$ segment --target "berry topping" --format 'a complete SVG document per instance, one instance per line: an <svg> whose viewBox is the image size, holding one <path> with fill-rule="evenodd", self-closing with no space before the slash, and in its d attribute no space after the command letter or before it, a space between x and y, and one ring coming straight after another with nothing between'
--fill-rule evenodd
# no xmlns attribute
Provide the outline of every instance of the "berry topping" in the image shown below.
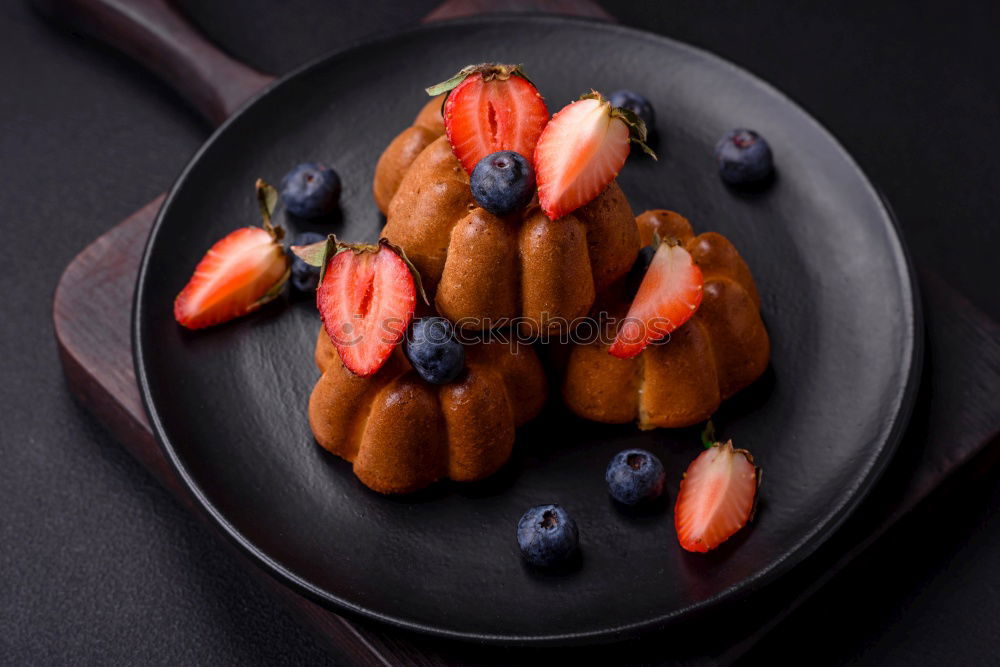
<svg viewBox="0 0 1000 667"><path fill-rule="evenodd" d="M308 264L296 255L293 254L290 282L293 288L303 293L311 294L316 290L319 282L320 267ZM325 241L326 236L313 232L305 232L296 236L292 244L294 246L305 246Z"/></svg>
<svg viewBox="0 0 1000 667"><path fill-rule="evenodd" d="M288 211L294 215L305 218L317 218L330 214L336 207L341 191L341 180L333 169L321 163L304 163L296 166L285 175L280 184L281 196Z"/></svg>
<svg viewBox="0 0 1000 667"><path fill-rule="evenodd" d="M479 161L471 175L470 186L475 201L483 208L497 216L507 215L528 205L535 193L535 176L530 161L522 155L513 151L498 151L487 156Z"/></svg>
<svg viewBox="0 0 1000 667"><path fill-rule="evenodd" d="M648 153L656 157L644 143L646 136L645 124L629 111L615 108L598 93L593 92L566 106L552 117L539 138L533 157L538 187L539 201L544 212L552 220L560 218L593 200L614 180L629 154L631 142L636 142Z"/></svg>
<svg viewBox="0 0 1000 667"><path fill-rule="evenodd" d="M618 453L611 460L606 471L606 479L610 495L617 501L626 505L633 505L654 500L660 497L663 490L665 475L663 465L656 456L646 450L638 449L629 449Z"/></svg>
<svg viewBox="0 0 1000 667"><path fill-rule="evenodd" d="M754 465L753 458L747 451L733 448L732 441L717 443L700 454L689 466L681 482L675 509L675 527L680 544L687 551L706 552L716 547L742 528L752 517L761 476L760 469Z"/></svg>
<svg viewBox="0 0 1000 667"><path fill-rule="evenodd" d="M449 80L427 89L428 94L435 95L448 92L443 108L445 130L454 153L465 170L471 175L477 164L485 157L498 151L514 151L526 156L531 156L539 137L549 118L549 112L541 96L524 74L520 66L488 63L466 67Z"/></svg>
<svg viewBox="0 0 1000 667"><path fill-rule="evenodd" d="M292 249L306 263L322 267L317 296L317 306L327 332L346 368L356 375L366 377L374 374L382 367L401 340L413 316L418 291L422 292L419 276L400 249L383 239L374 245L341 243L332 234L325 242Z"/></svg>
<svg viewBox="0 0 1000 667"><path fill-rule="evenodd" d="M735 129L725 134L716 145L714 154L723 180L732 185L747 185L760 182L769 177L773 170L773 159L771 150L767 142L753 130L743 129Z"/></svg>
<svg viewBox="0 0 1000 667"><path fill-rule="evenodd" d="M446 384L455 380L464 368L465 356L464 347L455 337L455 331L450 321L440 317L428 317L414 321L409 335L404 342L404 352L415 370L426 381L433 384Z"/></svg>
<svg viewBox="0 0 1000 667"><path fill-rule="evenodd" d="M190 280L176 298L174 304L174 315L177 322L188 329L199 329L219 324L251 312L275 298L280 292L289 275L289 261L279 241L283 233L281 228L272 226L270 218L277 198L275 189L258 179L256 186L265 227L246 227L235 230L213 245L199 262Z"/></svg>
<svg viewBox="0 0 1000 667"><path fill-rule="evenodd" d="M627 358L635 357L650 343L661 339L687 322L697 309L702 300L704 280L701 271L694 263L690 254L684 247L661 241L643 278L625 319L619 329L615 340L608 350L614 357Z"/></svg>
<svg viewBox="0 0 1000 667"><path fill-rule="evenodd" d="M522 554L529 563L541 567L551 567L565 561L575 554L578 548L579 536L577 524L560 505L550 504L531 508L520 518L517 529L517 539Z"/></svg>
<svg viewBox="0 0 1000 667"><path fill-rule="evenodd" d="M607 97L612 106L629 110L644 122L649 135L653 134L655 126L655 112L649 100L642 95L630 90L624 89L613 92Z"/></svg>

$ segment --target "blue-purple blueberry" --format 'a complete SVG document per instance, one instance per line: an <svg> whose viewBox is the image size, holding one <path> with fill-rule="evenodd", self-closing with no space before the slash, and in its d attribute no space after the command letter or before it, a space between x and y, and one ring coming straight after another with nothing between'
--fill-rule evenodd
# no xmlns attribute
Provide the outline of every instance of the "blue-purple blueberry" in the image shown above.
<svg viewBox="0 0 1000 667"><path fill-rule="evenodd" d="M505 216L528 205L535 193L535 173L530 161L516 151L498 151L483 158L477 163L470 178L470 185L473 196L478 205L497 216Z"/></svg>
<svg viewBox="0 0 1000 667"><path fill-rule="evenodd" d="M620 503L631 506L652 501L660 497L663 491L665 476L664 468L660 460L650 452L640 449L629 449L620 452L613 457L606 470L606 480L610 495Z"/></svg>
<svg viewBox="0 0 1000 667"><path fill-rule="evenodd" d="M341 193L341 182L339 176L332 168L320 163L302 163L290 170L283 178L280 185L280 192L286 208L293 215L304 218L318 218L331 214L336 207Z"/></svg>
<svg viewBox="0 0 1000 667"><path fill-rule="evenodd" d="M773 157L771 149L766 140L753 130L745 129L736 129L728 132L718 141L714 153L722 179L729 184L737 186L755 184L763 181L769 177L773 170Z"/></svg>
<svg viewBox="0 0 1000 667"><path fill-rule="evenodd" d="M579 533L577 525L573 518L560 505L550 504L530 508L519 520L517 528L517 540L522 554L526 561L538 567L553 567L569 559L577 552L579 544Z"/></svg>
<svg viewBox="0 0 1000 667"><path fill-rule="evenodd" d="M464 346L456 337L454 328L450 321L441 317L426 317L414 321L404 341L404 352L413 367L421 378L432 384L446 384L452 382L459 376L465 365L465 355Z"/></svg>

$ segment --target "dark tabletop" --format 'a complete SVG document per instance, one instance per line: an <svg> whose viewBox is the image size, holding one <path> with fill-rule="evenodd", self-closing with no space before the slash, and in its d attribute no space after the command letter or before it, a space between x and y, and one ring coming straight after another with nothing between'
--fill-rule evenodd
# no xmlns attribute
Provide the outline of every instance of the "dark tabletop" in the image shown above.
<svg viewBox="0 0 1000 667"><path fill-rule="evenodd" d="M207 134L207 126L147 73L108 50L42 23L22 0L9 0L0 7L0 184L3 236L0 249L5 301L0 316L0 661L6 664L124 663L185 664L321 663L332 660L324 647L259 588L220 545L75 403L62 380L51 326L51 297L62 268L92 239L166 188ZM992 317L1000 317L996 251L1000 246L1000 163L995 159L1000 108L1000 58L995 57L1000 14L994 2L832 2L826 3L660 2L603 3L625 24L635 25L710 49L760 75L790 95L835 133L894 204L913 255ZM932 496L749 654L753 662L809 652L810 662L884 664L977 664L997 660L1000 618L1000 479L982 458L955 483ZM372 0L184 1L180 3L197 24L234 55L265 71L280 73L324 52L412 22L438 3L434 0L377 3Z"/></svg>

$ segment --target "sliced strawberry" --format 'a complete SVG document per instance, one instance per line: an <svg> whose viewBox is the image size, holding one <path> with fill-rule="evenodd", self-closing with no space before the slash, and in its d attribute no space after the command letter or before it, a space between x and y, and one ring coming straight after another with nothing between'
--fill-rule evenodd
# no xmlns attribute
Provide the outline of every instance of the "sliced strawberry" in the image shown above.
<svg viewBox="0 0 1000 667"><path fill-rule="evenodd" d="M612 182L623 166L630 151L630 143L636 140L648 153L653 154L644 144L646 130L641 121L628 111L614 108L599 93L591 93L565 107L554 115L544 129L535 149L534 159L539 199L543 211L552 220L560 218L593 200Z"/></svg>
<svg viewBox="0 0 1000 667"><path fill-rule="evenodd" d="M534 86L524 75L519 66L511 65L483 64L465 68L450 80L427 89L429 94L436 95L450 90L443 108L445 130L454 153L465 170L470 174L481 159L492 153L503 150L516 151L530 160L539 137L550 116L543 99Z"/></svg>
<svg viewBox="0 0 1000 667"><path fill-rule="evenodd" d="M370 376L381 368L402 338L415 310L417 289L410 266L390 244L381 241L378 245L333 244L328 252L325 271L317 291L317 305L326 329L344 364L353 373L362 377Z"/></svg>
<svg viewBox="0 0 1000 667"><path fill-rule="evenodd" d="M698 456L689 466L681 482L675 508L675 527L680 544L686 551L705 552L716 547L730 537L746 524L752 515L761 476L760 469L754 465L753 458L746 450L732 448L732 442L716 443Z"/></svg>
<svg viewBox="0 0 1000 667"><path fill-rule="evenodd" d="M654 255L626 316L609 351L613 356L625 359L635 357L650 343L662 338L687 322L696 311L702 301L704 280L701 270L695 265L689 252L681 246L662 241Z"/></svg>
<svg viewBox="0 0 1000 667"><path fill-rule="evenodd" d="M215 325L252 312L278 295L289 276L290 266L289 260L280 243L281 230L272 226L269 218L278 194L269 186L258 180L258 192L265 223L265 227L246 227L235 230L213 245L198 264L192 277L176 298L174 304L174 316L178 323L189 329L199 329Z"/></svg>

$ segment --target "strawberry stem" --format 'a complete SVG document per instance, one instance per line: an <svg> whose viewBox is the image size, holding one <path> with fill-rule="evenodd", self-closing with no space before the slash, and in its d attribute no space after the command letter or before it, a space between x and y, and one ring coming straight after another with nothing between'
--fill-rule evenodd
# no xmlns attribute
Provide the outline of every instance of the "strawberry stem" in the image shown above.
<svg viewBox="0 0 1000 667"><path fill-rule="evenodd" d="M255 302L251 308L255 309L277 298L281 293L286 283L289 279L291 275L291 263L288 263L288 267L284 273L274 285L259 299Z"/></svg>
<svg viewBox="0 0 1000 667"><path fill-rule="evenodd" d="M648 135L648 131L643 120L630 110L618 107L613 107L611 112L612 116L620 118L629 128L629 137L631 142L639 146L644 152L655 160L659 160L654 151L645 143Z"/></svg>
<svg viewBox="0 0 1000 667"><path fill-rule="evenodd" d="M255 188L260 211L263 222L263 226L276 240L280 240L284 236L284 231L280 226L276 227L272 224L272 216L276 206L278 197L278 193L276 189L262 179L258 178L255 184Z"/></svg>
<svg viewBox="0 0 1000 667"><path fill-rule="evenodd" d="M482 63L475 65L468 65L447 80L426 88L425 90L428 95L433 97L451 91L459 85L470 76L477 73L481 74L484 81L497 80L506 80L512 76L520 76L528 80L521 65L490 63Z"/></svg>
<svg viewBox="0 0 1000 667"><path fill-rule="evenodd" d="M291 246L290 250L307 264L320 268L320 281L322 282L329 259L341 252L350 251L358 254L367 252L376 253L384 249L395 253L400 257L411 273L417 291L426 304L431 305L422 283L420 273L401 247L391 243L386 238L381 238L377 244L355 243L342 242L337 239L335 234L330 234L326 240L303 246Z"/></svg>

